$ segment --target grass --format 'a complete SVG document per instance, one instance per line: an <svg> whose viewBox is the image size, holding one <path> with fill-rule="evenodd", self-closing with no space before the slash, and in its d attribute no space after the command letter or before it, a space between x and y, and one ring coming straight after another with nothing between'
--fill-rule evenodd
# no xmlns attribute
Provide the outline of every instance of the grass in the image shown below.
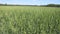
<svg viewBox="0 0 60 34"><path fill-rule="evenodd" d="M60 34L60 8L54 7L39 7L25 6L0 6L0 34Z"/></svg>

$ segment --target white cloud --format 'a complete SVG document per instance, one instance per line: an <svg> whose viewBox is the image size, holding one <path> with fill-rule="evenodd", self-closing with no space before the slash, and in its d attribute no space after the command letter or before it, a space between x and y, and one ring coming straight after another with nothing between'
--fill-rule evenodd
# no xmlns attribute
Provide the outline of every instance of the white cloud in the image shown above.
<svg viewBox="0 0 60 34"><path fill-rule="evenodd" d="M37 0L32 0L35 1Z"/></svg>
<svg viewBox="0 0 60 34"><path fill-rule="evenodd" d="M39 0L32 0L35 1L41 1Z"/></svg>

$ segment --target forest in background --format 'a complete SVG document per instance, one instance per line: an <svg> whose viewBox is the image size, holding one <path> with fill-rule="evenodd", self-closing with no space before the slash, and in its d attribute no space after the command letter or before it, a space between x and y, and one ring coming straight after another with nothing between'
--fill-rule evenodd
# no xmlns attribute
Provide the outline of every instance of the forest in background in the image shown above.
<svg viewBox="0 0 60 34"><path fill-rule="evenodd" d="M60 4L53 4L41 5L23 5L11 4L0 4L0 6L36 6L47 7L60 7Z"/></svg>

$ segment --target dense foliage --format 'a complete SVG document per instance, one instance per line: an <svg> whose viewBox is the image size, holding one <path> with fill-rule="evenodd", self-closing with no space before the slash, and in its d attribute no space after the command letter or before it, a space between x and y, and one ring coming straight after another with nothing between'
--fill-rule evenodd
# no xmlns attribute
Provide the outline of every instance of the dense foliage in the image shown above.
<svg viewBox="0 0 60 34"><path fill-rule="evenodd" d="M54 8L50 7L37 7L23 6L0 6L0 34L60 34L60 8L57 8L55 7L56 8L52 7Z"/></svg>
<svg viewBox="0 0 60 34"><path fill-rule="evenodd" d="M60 5L58 4L48 4L47 7L60 7Z"/></svg>

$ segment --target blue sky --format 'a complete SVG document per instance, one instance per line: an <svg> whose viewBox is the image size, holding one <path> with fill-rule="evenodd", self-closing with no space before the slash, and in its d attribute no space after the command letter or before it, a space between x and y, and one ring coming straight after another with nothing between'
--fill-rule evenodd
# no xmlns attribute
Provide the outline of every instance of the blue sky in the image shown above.
<svg viewBox="0 0 60 34"><path fill-rule="evenodd" d="M60 0L0 0L0 3L6 4L4 3L11 4L17 4L28 5L40 5L51 4L60 4Z"/></svg>

